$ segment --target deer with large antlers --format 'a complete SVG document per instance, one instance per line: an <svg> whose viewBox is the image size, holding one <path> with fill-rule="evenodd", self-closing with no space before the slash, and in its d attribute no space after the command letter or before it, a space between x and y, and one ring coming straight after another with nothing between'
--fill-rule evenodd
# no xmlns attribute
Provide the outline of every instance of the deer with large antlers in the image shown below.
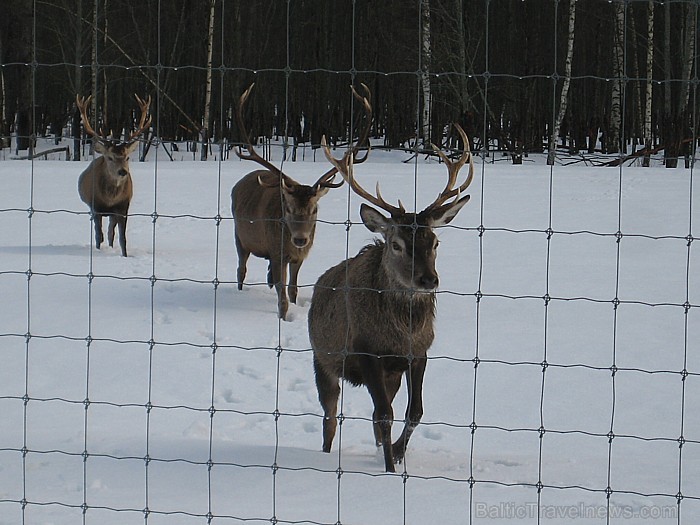
<svg viewBox="0 0 700 525"><path fill-rule="evenodd" d="M99 249L104 239L102 227L103 216L109 216L108 239L109 246L113 247L116 226L119 230L119 240L122 256L127 257L126 238L126 227L128 210L133 194L133 186L129 165L129 155L138 147L137 138L151 125L151 118L148 114L151 101L150 95L145 101L135 95L141 111L140 121L136 130L124 141L120 141L108 138L102 131L96 133L91 125L87 113L92 96L86 98L76 95L76 103L81 115L84 128L87 134L93 137L95 151L103 155L95 158L79 177L78 190L81 200L89 206L94 223L95 240L96 248Z"/></svg>
<svg viewBox="0 0 700 525"><path fill-rule="evenodd" d="M364 247L356 256L328 269L315 283L308 320L318 396L324 412L323 427L323 452L330 452L336 430L341 378L355 386L366 385L374 405L373 424L377 446L382 446L386 472L395 472L395 464L403 460L410 437L423 416L422 387L428 352L434 337L435 291L439 283L435 265L438 240L432 228L448 224L469 200L469 195L461 196L473 179L474 168L468 139L461 127L455 125L465 145L462 155L455 162L433 145L436 152L448 168L448 183L435 201L419 213L407 212L401 202L396 207L383 200L377 183L375 195L363 189L353 177L353 158L347 154L341 159L334 158L323 139L323 148L327 157L358 196L387 212L388 217L363 202L359 213L363 222L370 231L380 234L384 239ZM405 373L407 381L408 403L403 431L392 445L393 401ZM463 184L456 188L458 171L469 161L469 174Z"/></svg>
<svg viewBox="0 0 700 525"><path fill-rule="evenodd" d="M255 151L243 121L243 109L254 85L254 83L241 95L237 110L237 119L248 153L243 153L240 147L236 153L241 159L254 161L264 168L245 175L233 188L231 194L232 211L235 229L234 236L238 257L237 281L238 289L242 289L247 269L247 261L250 254L269 260L267 283L270 288L275 287L278 298L278 317L286 319L290 300L296 304L298 275L302 264L308 255L314 240L319 199L331 189L343 185L342 179L339 183L332 182L338 170L335 166L325 173L311 186L299 183L284 173L272 163L264 159ZM363 85L367 96L362 98L353 88L353 95L362 102L368 118L357 145L351 150L355 164L364 161L367 156L357 159L358 147L367 140L371 122L371 107L369 103L369 89ZM289 268L289 300L287 296L287 268Z"/></svg>

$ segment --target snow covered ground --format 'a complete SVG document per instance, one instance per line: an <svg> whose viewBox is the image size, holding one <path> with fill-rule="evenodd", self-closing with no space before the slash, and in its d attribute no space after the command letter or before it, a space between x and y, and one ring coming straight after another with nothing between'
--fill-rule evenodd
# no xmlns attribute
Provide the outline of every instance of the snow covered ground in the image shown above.
<svg viewBox="0 0 700 525"><path fill-rule="evenodd" d="M286 323L277 320L275 292L265 285L267 262L251 257L245 290L237 291L229 191L235 182L255 166L242 161L172 162L160 155L144 163L132 162L135 191L128 227L129 258L121 258L118 248L94 250L89 214L77 194L76 181L86 162L3 160L0 165L0 524L143 524L237 523L460 524L542 523L638 523L649 517L660 523L696 523L700 517L700 261L695 243L686 239L700 220L700 191L689 170L544 166L539 160L521 166L477 161L471 201L449 227L441 228L438 266L440 281L435 339L424 383L425 416L396 475L386 473L373 441L370 400L366 390L346 387L342 397L343 421L331 454L321 453L321 424L306 324L313 283L321 273L374 238L358 220L359 199L344 186L321 199L315 246L300 272L300 299ZM375 151L355 173L367 188L380 179L384 197L423 208L445 184L445 167L432 160L403 163L406 154ZM328 166L307 152L307 162L284 163L286 173L310 185ZM403 389L394 408L398 418L406 408Z"/></svg>

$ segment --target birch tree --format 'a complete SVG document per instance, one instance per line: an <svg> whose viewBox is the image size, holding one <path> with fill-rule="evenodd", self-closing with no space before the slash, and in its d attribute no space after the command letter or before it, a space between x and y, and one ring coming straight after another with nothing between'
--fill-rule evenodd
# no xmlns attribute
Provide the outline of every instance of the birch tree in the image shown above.
<svg viewBox="0 0 700 525"><path fill-rule="evenodd" d="M556 144L557 144L563 119L566 113L571 75L575 29L576 0L570 0L569 6L568 27L567 47L562 88L560 99L559 109L550 138L548 155L547 160L547 165L553 165L556 157Z"/></svg>
<svg viewBox="0 0 700 525"><path fill-rule="evenodd" d="M688 128L688 107L690 92L691 76L695 59L695 55L696 27L697 23L696 16L696 5L688 4L684 27L685 33L683 43L681 77L682 79L679 98L678 121L679 140L688 136L686 132ZM689 161L688 148L684 147L686 160L685 167L689 168Z"/></svg>
<svg viewBox="0 0 700 525"><path fill-rule="evenodd" d="M203 122L203 126L200 132L202 141L201 160L207 160L208 152L208 144L210 133L212 82L212 68L213 46L215 8L216 0L210 0L210 8L208 29L207 42L207 61L204 111Z"/></svg>
<svg viewBox="0 0 700 525"><path fill-rule="evenodd" d="M624 66L625 9L624 3L620 2L614 2L614 17L615 15L613 38L613 76L609 124L606 136L606 149L608 153L619 153L621 143L620 131L622 126L622 109Z"/></svg>
<svg viewBox="0 0 700 525"><path fill-rule="evenodd" d="M649 167L650 163L650 153L652 146L652 100L654 45L654 0L649 0L647 10L647 40L646 69L647 73L645 89L644 125L643 129L645 154L643 160L643 167Z"/></svg>
<svg viewBox="0 0 700 525"><path fill-rule="evenodd" d="M421 137L423 147L427 148L430 143L430 111L431 91L429 71L430 71L431 52L430 17L430 0L421 0L421 83L422 102L421 121Z"/></svg>

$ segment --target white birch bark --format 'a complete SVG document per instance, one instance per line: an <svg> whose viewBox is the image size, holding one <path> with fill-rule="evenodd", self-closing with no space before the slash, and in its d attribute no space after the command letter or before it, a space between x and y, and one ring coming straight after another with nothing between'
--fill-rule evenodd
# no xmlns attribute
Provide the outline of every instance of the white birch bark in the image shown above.
<svg viewBox="0 0 700 525"><path fill-rule="evenodd" d="M612 86L610 116L607 136L606 139L607 151L610 153L618 153L620 150L620 134L622 119L622 99L624 68L624 41L625 19L625 8L622 2L614 3L615 16L614 33L613 58L614 76Z"/></svg>
<svg viewBox="0 0 700 525"><path fill-rule="evenodd" d="M429 71L430 71L431 53L430 14L430 0L421 0L421 13L422 23L421 30L422 50L421 48L422 58L421 62L422 68L421 82L422 96L421 133L421 138L423 146L427 148L430 142L430 111L431 91Z"/></svg>
<svg viewBox="0 0 700 525"><path fill-rule="evenodd" d="M684 36L682 56L683 57L681 77L682 76L681 90L679 98L679 106L677 115L678 121L677 125L678 139L680 149L679 154L683 152L685 159L685 167L689 169L690 165L689 150L682 141L687 137L688 127L688 119L687 115L690 92L690 88L691 76L695 59L696 19L696 5L688 4L684 27L685 32Z"/></svg>
<svg viewBox="0 0 700 525"><path fill-rule="evenodd" d="M573 55L573 49L575 29L576 0L570 0L569 8L568 27L567 49L562 88L560 99L559 109L550 138L548 155L547 160L547 165L553 165L556 157L556 145L558 141L562 122L566 112L568 100L568 93L570 84Z"/></svg>
<svg viewBox="0 0 700 525"><path fill-rule="evenodd" d="M210 0L210 11L208 31L207 42L207 70L205 90L205 98L203 123L203 127L200 131L202 141L201 160L206 160L208 155L208 143L210 132L211 104L212 86L212 67L213 43L215 8L216 0Z"/></svg>
<svg viewBox="0 0 700 525"><path fill-rule="evenodd" d="M649 167L650 163L650 151L652 147L653 140L652 135L652 108L653 82L654 34L654 0L649 0L647 15L647 44L646 65L647 75L645 89L645 97L644 128L643 132L644 138L644 146L647 153L644 155L643 166Z"/></svg>

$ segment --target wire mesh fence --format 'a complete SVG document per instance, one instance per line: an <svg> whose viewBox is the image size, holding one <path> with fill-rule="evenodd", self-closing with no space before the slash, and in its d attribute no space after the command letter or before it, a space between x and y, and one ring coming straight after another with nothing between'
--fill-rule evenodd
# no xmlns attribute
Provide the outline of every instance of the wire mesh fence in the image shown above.
<svg viewBox="0 0 700 525"><path fill-rule="evenodd" d="M432 21L433 34L445 29L439 13L451 3L417 1L405 10L393 5L393 20L413 23L412 69L368 68L360 39L377 27L365 2L343 2L343 35L349 34L349 64L341 69L303 60L295 44L307 29L295 14L310 6L296 0L273 2L254 14L284 35L275 66L240 65L261 46L231 57L229 17L241 6L222 0L211 3L217 8L220 67L195 63L172 66L157 45L155 63L108 63L106 47L88 62L38 61L37 32L44 4L33 2L33 57L29 63L7 62L1 66L7 77L18 66L28 72L33 97L32 124L30 140L29 160L2 159L3 195L0 199L0 288L4 302L0 322L3 365L0 369L0 523L404 523L611 522L647 520L692 524L700 514L700 419L697 415L697 258L693 252L697 194L693 168L697 85L694 30L684 24L682 42L691 42L689 76L656 79L654 97L663 99L662 85L686 86L691 130L688 168L666 169L658 149L648 148L652 167L643 169L632 143L642 146L641 123L629 116L647 77L633 72L642 10L651 4L658 14L670 4L697 20L698 2L615 2L609 13L623 15L622 77L604 74L583 56L572 74L565 69L570 6L596 11L582 2L542 2L540 23L552 30L538 37L549 42L546 71L493 71L488 60L505 38L500 11L516 3L487 0L470 7L483 23L483 60L467 71L442 69L427 59L424 27ZM342 384L336 441L330 455L320 452L323 416L316 391L306 320L314 283L325 270L354 255L371 239L358 214L360 200L344 185L320 201L314 249L300 272L299 300L280 321L266 263L252 257L245 289L237 290L230 190L253 167L227 154L238 141L233 113L239 93L254 79L265 94L254 100L252 136L266 136L265 157L299 180L314 180L329 168L312 133L300 142L293 129L297 89L310 94L317 79L342 93L341 125L327 131L343 152L357 126L357 109L347 84L363 81L373 87L375 150L355 174L365 188L380 180L384 196L417 211L433 200L445 177L445 166L428 153L422 122L446 152L451 141L443 140L453 80L478 93L471 122L476 168L471 199L458 221L439 229L437 318L424 389L427 410L403 462L389 475L374 450L371 403L367 393ZM94 244L92 216L76 194L76 180L87 164L42 159L34 155L55 145L40 130L44 73L56 67L94 69L98 92L101 72L114 85L135 85L130 75L144 72L154 87L154 127L139 147L145 162L130 162L136 192L129 215L129 258ZM524 138L501 103L504 84L523 85L533 99L547 94L546 129L555 130L563 85L570 81L572 98L586 93L588 82L605 87L619 81L622 151L599 151L606 139L595 132L595 153L581 154L558 148L555 163L545 162L552 137L539 136L540 152L523 153ZM211 137L166 137L167 74L180 69L210 71L219 95ZM399 83L411 84L412 106L403 113L381 99ZM171 5L153 2L152 36L179 30L161 22ZM567 117L561 135L574 144L575 117ZM114 33L99 29L98 22L87 32L96 44ZM407 401L399 395L394 410L400 427ZM426 77L436 87L424 117ZM386 64L395 51L380 47L378 64ZM75 135L68 124L58 134L62 145ZM201 138L208 140L209 160L198 161L202 146ZM654 118L656 129L663 127L660 110ZM94 2L95 14L108 3ZM413 132L402 142L405 125Z"/></svg>

